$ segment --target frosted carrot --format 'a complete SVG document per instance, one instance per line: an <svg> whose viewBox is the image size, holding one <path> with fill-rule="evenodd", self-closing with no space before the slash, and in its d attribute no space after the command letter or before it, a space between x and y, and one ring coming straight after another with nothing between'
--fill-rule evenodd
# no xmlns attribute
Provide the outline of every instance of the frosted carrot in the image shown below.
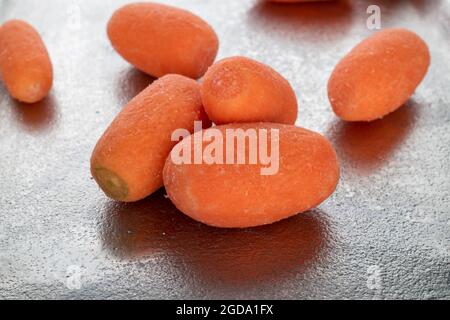
<svg viewBox="0 0 450 320"><path fill-rule="evenodd" d="M33 103L43 99L49 92L52 86L53 76L52 66L48 52L39 34L32 26L25 22L20 20L11 20L0 26L0 77L3 81L8 91L12 97L20 101L28 103Z"/></svg>
<svg viewBox="0 0 450 320"><path fill-rule="evenodd" d="M218 49L218 39L213 29L201 18L185 10L165 5L153 3L134 3L123 6L114 13L108 24L108 36L115 50L126 60L140 70L153 76L158 77L171 73L181 74L195 79L202 76L215 59Z"/></svg>
<svg viewBox="0 0 450 320"><path fill-rule="evenodd" d="M328 82L328 96L334 112L341 118L348 121L371 121L382 117L392 112L404 104L413 93L424 77L430 64L430 55L427 45L419 36L412 32L404 29L386 29L375 34L363 41L350 51L336 66Z"/></svg>
<svg viewBox="0 0 450 320"><path fill-rule="evenodd" d="M223 227L248 227L269 224L315 207L331 195L336 187L339 177L339 168L335 151L327 139L317 133L290 125L267 123L251 123L249 124L232 124L214 127L193 134L175 146L167 160L164 169L164 183L167 194L177 208L192 218L212 226ZM245 152L240 152L238 139L246 138ZM256 151L258 161L252 162L250 154ZM190 147L193 160L185 156ZM196 154L202 154L202 161L195 161ZM239 162L239 155L246 155L246 160ZM222 141L223 149L217 147L217 141ZM235 150L230 152L229 143L235 146ZM268 149L264 149L260 143L267 143ZM255 139L252 130L256 131L257 141L252 143ZM229 159L228 154L234 155L234 162ZM183 158L178 158L181 153Z"/></svg>
<svg viewBox="0 0 450 320"><path fill-rule="evenodd" d="M269 66L245 57L232 57L221 60L208 69L202 82L201 92L205 110L212 121L217 124L223 124L237 122L272 122L290 124L294 124L297 117L297 101L295 93L287 80Z"/></svg>
<svg viewBox="0 0 450 320"><path fill-rule="evenodd" d="M106 195L116 200L128 202L139 200L149 195L162 186L162 172L165 160L170 151L176 142L171 141L171 135L174 130L184 128L193 133L195 120L202 120L205 126L211 125L202 107L199 89L199 85L193 80L180 75L167 75L156 81L145 89L127 104L110 125L98 142L91 157L91 172L94 178Z"/></svg>

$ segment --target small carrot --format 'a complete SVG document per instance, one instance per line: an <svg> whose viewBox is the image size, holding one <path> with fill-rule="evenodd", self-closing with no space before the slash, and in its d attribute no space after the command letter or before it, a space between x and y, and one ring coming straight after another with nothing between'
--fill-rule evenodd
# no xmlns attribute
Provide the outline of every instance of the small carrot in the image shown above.
<svg viewBox="0 0 450 320"><path fill-rule="evenodd" d="M174 130L184 128L193 133L194 121L201 120L204 126L210 125L202 106L198 83L193 80L180 75L167 75L154 82L129 102L113 121L96 145L91 158L91 172L94 178L106 195L116 200L128 202L140 200L151 194L162 186L162 172L165 160L176 142L171 140L171 136Z"/></svg>
<svg viewBox="0 0 450 320"><path fill-rule="evenodd" d="M196 79L202 76L215 59L219 44L217 36L212 28L204 20L188 11L174 7L155 3L132 3L119 8L112 16L108 24L107 30L110 41L117 52L127 61L142 71L156 77L160 77L166 74L173 73L184 75Z"/></svg>
<svg viewBox="0 0 450 320"><path fill-rule="evenodd" d="M351 121L371 121L381 118L397 109L407 101L425 76L430 63L430 54L426 43L415 33L405 29L387 29L376 33L360 43L347 54L336 66L328 82L328 94L331 105L335 113L344 120Z"/></svg>
<svg viewBox="0 0 450 320"><path fill-rule="evenodd" d="M164 169L164 183L168 196L179 210L196 220L217 227L235 227L239 228L257 226L272 223L310 209L321 203L333 193L339 180L339 166L336 154L330 142L320 134L290 125L270 123L237 123L214 127L194 133L176 145L167 159ZM192 160L196 153L202 154L205 160L214 148L215 162L206 162L178 161L179 150L190 150ZM262 143L270 146L270 161L262 160ZM255 151L260 154L254 163L250 163L250 154ZM238 149L239 139L249 142L244 145L245 149ZM246 161L237 164L238 155L246 155ZM203 144L201 140L208 136L215 138ZM262 175L263 169L270 168L270 175ZM250 136L253 131L256 135L252 145ZM231 153L235 162L226 162ZM242 132L236 136L227 134L230 130L235 133ZM232 150L228 149L228 145L235 145ZM258 135L266 130L267 135ZM272 136L272 130L279 133Z"/></svg>
<svg viewBox="0 0 450 320"><path fill-rule="evenodd" d="M0 29L0 76L11 96L20 101L28 103L33 103L41 100L48 95L52 85L53 77L52 64L47 50L39 34L31 25L24 21L18 20L10 20L2 25Z"/></svg>
<svg viewBox="0 0 450 320"><path fill-rule="evenodd" d="M270 122L290 124L294 124L297 117L297 99L295 93L287 80L269 66L245 57L232 57L221 60L210 67L204 77L201 89L202 98L205 110L212 121L217 124L224 124L236 122Z"/></svg>

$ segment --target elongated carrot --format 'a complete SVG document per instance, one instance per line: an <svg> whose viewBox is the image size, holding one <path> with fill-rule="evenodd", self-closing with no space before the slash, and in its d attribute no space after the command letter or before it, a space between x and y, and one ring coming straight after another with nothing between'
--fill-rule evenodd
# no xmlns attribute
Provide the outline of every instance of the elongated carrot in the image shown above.
<svg viewBox="0 0 450 320"><path fill-rule="evenodd" d="M33 103L43 99L49 92L52 86L53 76L52 65L46 48L38 32L30 25L27 22L19 20L10 20L2 25L0 29L0 76L11 96L18 100L28 103Z"/></svg>
<svg viewBox="0 0 450 320"><path fill-rule="evenodd" d="M154 3L132 3L119 8L113 15L108 24L108 36L115 50L126 60L142 71L156 77L160 77L166 74L173 73L181 74L195 79L201 77L213 62L217 54L219 42L214 30L204 20L188 11L175 7Z"/></svg>
<svg viewBox="0 0 450 320"><path fill-rule="evenodd" d="M202 120L205 127L210 125L202 106L198 84L193 80L180 75L167 75L154 82L129 102L114 120L98 142L91 157L91 172L94 178L106 195L116 200L128 202L140 200L151 194L162 186L162 172L165 160L167 156L176 142L170 140L174 130L184 128L192 132L194 128L194 120Z"/></svg>
<svg viewBox="0 0 450 320"><path fill-rule="evenodd" d="M341 118L348 121L370 121L381 118L397 109L405 103L413 93L424 77L430 64L430 54L426 43L415 33L405 29L387 29L376 33L360 43L347 54L336 66L328 82L328 96L334 112Z"/></svg>
<svg viewBox="0 0 450 320"><path fill-rule="evenodd" d="M290 125L267 123L250 123L244 124L237 123L214 127L197 132L177 144L167 159L164 169L164 184L169 197L179 210L196 220L218 227L248 227L269 224L315 207L331 195L335 189L339 179L339 167L335 151L327 139L317 133ZM204 161L192 162L179 150L190 149L193 159L200 149ZM263 160L261 151L264 144L268 144L270 151L270 161ZM245 150L238 147L237 136L246 140ZM205 162L211 153L213 143L216 147L213 156L215 162ZM259 153L259 157L253 164L249 159L252 152ZM238 154L247 155L247 161L236 163ZM235 163L225 161L229 154L234 156ZM200 143L207 136L216 138L205 143ZM262 168L270 169L270 175L262 174ZM179 162L178 153L182 153L185 160ZM254 137L255 144L250 144L252 133L255 133ZM232 152L229 148L230 142L236 146ZM230 130L239 136L229 135Z"/></svg>

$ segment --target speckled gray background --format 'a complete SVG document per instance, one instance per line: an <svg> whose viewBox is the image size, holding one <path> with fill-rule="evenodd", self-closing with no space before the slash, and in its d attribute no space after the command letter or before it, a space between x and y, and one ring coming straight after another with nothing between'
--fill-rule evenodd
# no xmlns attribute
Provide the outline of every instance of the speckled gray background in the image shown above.
<svg viewBox="0 0 450 320"><path fill-rule="evenodd" d="M251 0L183 0L161 1L189 9L211 23L221 40L219 58L234 55L246 55L271 65L291 82L299 98L299 115L297 124L321 132L331 139L337 149L342 165L342 178L336 193L317 209L270 226L245 230L219 230L195 222L176 211L162 191L136 204L121 204L108 200L98 189L89 174L89 156L98 137L125 103L153 80L134 70L113 51L106 36L106 23L113 10L127 1L68 1L0 0L0 22L13 18L26 19L40 31L53 59L55 79L51 97L31 107L12 101L0 84L0 298L283 298L287 299L316 298L382 299L427 298L450 299L450 18L450 1L342 1L328 4L280 6L264 4ZM426 78L407 106L384 119L370 124L348 124L340 122L331 112L326 95L326 83L332 69L341 56L360 40L373 32L366 28L366 9L369 4L379 4L382 10L382 27L401 26L417 31L428 43L432 54L432 65Z"/></svg>

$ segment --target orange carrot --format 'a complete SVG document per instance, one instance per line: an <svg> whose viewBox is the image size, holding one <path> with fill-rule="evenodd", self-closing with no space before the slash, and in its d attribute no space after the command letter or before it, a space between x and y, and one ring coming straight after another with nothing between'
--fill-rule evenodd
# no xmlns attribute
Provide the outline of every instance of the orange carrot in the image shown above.
<svg viewBox="0 0 450 320"><path fill-rule="evenodd" d="M19 20L10 20L2 25L0 29L0 78L3 80L8 91L12 97L20 101L28 103L33 103L43 99L49 92L52 86L53 76L52 65L46 48L40 36L34 28L26 22Z"/></svg>
<svg viewBox="0 0 450 320"><path fill-rule="evenodd" d="M169 197L178 209L195 220L217 227L248 227L269 224L315 207L331 195L335 189L339 178L339 167L335 151L327 139L318 134L308 130L289 125L269 123L251 123L249 124L232 124L215 127L197 132L176 145L167 159L164 169L164 184ZM227 163L224 158L229 149L222 150L215 155L223 154L222 162L195 162L191 164L175 160L180 150L190 148L194 158L198 148L205 157L213 142L199 144L203 137L216 135L218 130L223 134L224 146L229 143L228 139L235 139L226 135L227 129L258 130L266 130L271 157L276 154L273 142L279 141L279 167L269 175L262 175L262 168L268 168L268 161L264 162L260 159L252 165L249 159L250 141L246 145L245 153L248 157L244 163ZM234 156L236 161L239 148L235 142ZM278 130L280 135L272 137L270 130ZM258 138L258 144L265 139Z"/></svg>
<svg viewBox="0 0 450 320"><path fill-rule="evenodd" d="M165 5L153 3L134 3L126 5L115 12L108 23L108 36L115 50L126 60L142 71L156 77L160 77L166 74L175 73L187 76L196 79L202 76L215 59L218 49L218 39L213 29L203 20L197 16L185 10Z"/></svg>
<svg viewBox="0 0 450 320"><path fill-rule="evenodd" d="M297 117L297 101L295 93L287 80L274 70L268 66L248 58L242 57L232 57L221 60L210 67L205 75L201 88L202 98L205 110L212 121L217 124L223 124L235 122L272 122L290 124L294 124Z"/></svg>
<svg viewBox="0 0 450 320"><path fill-rule="evenodd" d="M387 29L376 33L363 41L354 48L336 66L328 82L328 96L334 112L341 118L348 121L371 121L382 117L392 112L404 104L413 93L424 77L430 64L430 55L427 45L419 36L412 32L404 29Z"/></svg>
<svg viewBox="0 0 450 320"><path fill-rule="evenodd" d="M198 83L193 80L180 75L167 75L156 81L145 89L127 104L114 120L98 142L91 157L91 172L94 178L106 195L116 200L128 202L140 200L151 194L162 186L162 172L165 160L176 142L171 141L172 131L183 127L193 133L195 120L202 120L205 127L210 125L202 106Z"/></svg>

